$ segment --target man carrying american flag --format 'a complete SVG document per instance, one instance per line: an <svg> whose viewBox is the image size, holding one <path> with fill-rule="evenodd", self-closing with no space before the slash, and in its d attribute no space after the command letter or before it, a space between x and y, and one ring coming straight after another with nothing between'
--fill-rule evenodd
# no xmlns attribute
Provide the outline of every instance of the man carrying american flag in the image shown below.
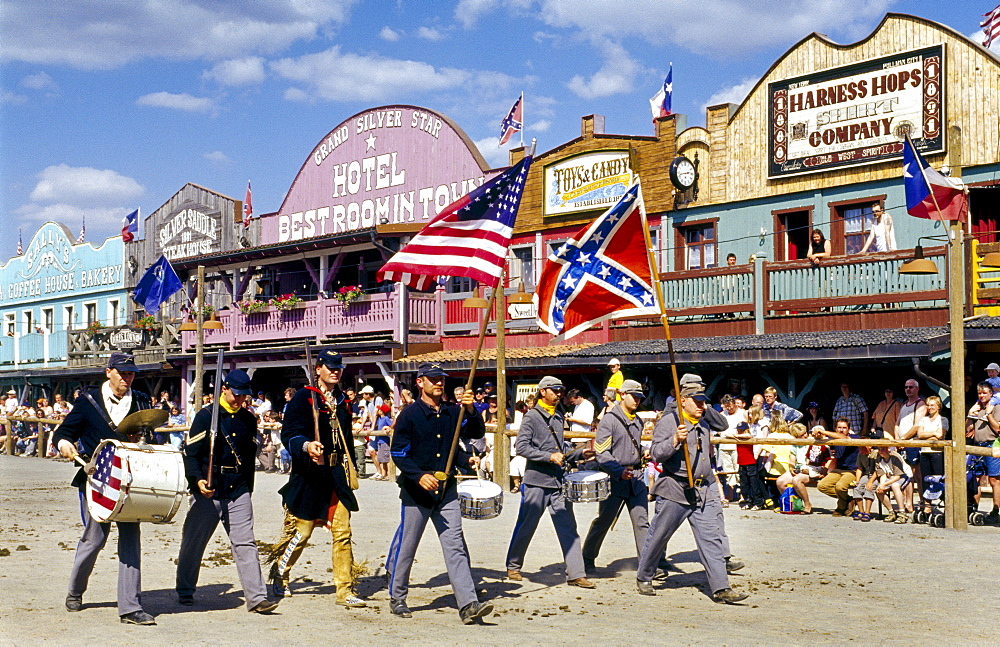
<svg viewBox="0 0 1000 647"><path fill-rule="evenodd" d="M72 460L79 459L78 442L84 457L91 457L103 440L121 438L116 428L128 414L152 407L149 396L131 388L137 369L132 355L124 352L112 352L105 370L107 380L99 387L84 392L54 434L53 442L63 457ZM116 522L118 527L118 613L123 624L156 625L154 617L143 610L140 597L140 525L135 522ZM82 598L97 559L108 538L111 524L99 522L92 517L86 495L86 475L81 468L71 483L80 490L81 514L84 520L84 532L77 547L65 604L68 611L77 612L83 608ZM95 461L91 492L93 503L98 510L113 511L121 494L122 473L120 460L111 445L106 445Z"/></svg>

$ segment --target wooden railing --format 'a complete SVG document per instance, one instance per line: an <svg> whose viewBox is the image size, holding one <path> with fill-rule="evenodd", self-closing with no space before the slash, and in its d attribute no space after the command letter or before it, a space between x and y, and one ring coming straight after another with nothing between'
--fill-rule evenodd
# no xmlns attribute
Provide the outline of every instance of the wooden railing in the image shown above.
<svg viewBox="0 0 1000 647"><path fill-rule="evenodd" d="M67 332L48 333L50 334L33 332L24 335L4 336L0 341L0 366L9 367L18 367L22 365L46 366L52 363L63 363L67 357Z"/></svg>
<svg viewBox="0 0 1000 647"><path fill-rule="evenodd" d="M110 353L118 349L111 345L110 338L113 331L130 328L130 325L101 328L96 334L83 330L67 330L68 348L68 364L75 367L100 366L105 364ZM172 353L176 353L180 347L180 335L178 324L167 322L160 329L148 332L145 348L132 351L138 364L164 363Z"/></svg>

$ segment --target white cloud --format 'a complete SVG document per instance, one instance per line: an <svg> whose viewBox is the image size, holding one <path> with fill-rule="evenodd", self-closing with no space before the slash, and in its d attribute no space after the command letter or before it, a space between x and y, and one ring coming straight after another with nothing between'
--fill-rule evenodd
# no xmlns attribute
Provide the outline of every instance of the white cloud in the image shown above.
<svg viewBox="0 0 1000 647"><path fill-rule="evenodd" d="M38 175L39 180L30 195L30 200L36 203L46 203L65 204L77 207L111 207L134 201L144 194L144 188L132 178L124 176L112 170L105 170L86 167L71 167L65 164L49 166Z"/></svg>
<svg viewBox="0 0 1000 647"><path fill-rule="evenodd" d="M984 30L980 29L977 31L968 35L968 38L979 45L983 44L985 36ZM993 41L988 49L996 54L1000 54L1000 38Z"/></svg>
<svg viewBox="0 0 1000 647"><path fill-rule="evenodd" d="M203 157L208 160L215 163L228 163L231 161L223 152L219 151L214 151L203 154Z"/></svg>
<svg viewBox="0 0 1000 647"><path fill-rule="evenodd" d="M500 5L499 0L461 0L457 3L454 13L455 18L466 29L473 27L482 15L491 11Z"/></svg>
<svg viewBox="0 0 1000 647"><path fill-rule="evenodd" d="M212 112L216 109L212 99L195 97L186 93L174 94L176 93L162 92L151 93L140 97L136 100L136 104L141 106L165 108L191 112Z"/></svg>
<svg viewBox="0 0 1000 647"><path fill-rule="evenodd" d="M134 207L95 207L85 208L63 203L45 205L29 204L16 209L21 222L33 223L56 222L72 225L79 223L85 218L89 232L87 237L88 241L97 241L94 232L108 227L118 225L127 214L134 210ZM97 234L101 239L104 235Z"/></svg>
<svg viewBox="0 0 1000 647"><path fill-rule="evenodd" d="M477 140L475 144L491 168L497 168L509 166L509 158L508 149L519 144L519 140L512 138L513 145L509 141L506 148L502 148L498 147L498 137L490 137Z"/></svg>
<svg viewBox="0 0 1000 647"><path fill-rule="evenodd" d="M266 77L264 66L264 59L260 57L247 57L245 58L222 61L203 73L203 78L213 80L224 86L235 86L254 85L262 83Z"/></svg>
<svg viewBox="0 0 1000 647"><path fill-rule="evenodd" d="M460 87L473 76L469 71L451 68L438 68L423 62L344 53L336 46L323 52L295 58L285 58L271 64L271 69L281 77L305 85L296 93L285 92L286 98L296 100L304 98L334 101L377 101L405 95L410 92L431 92Z"/></svg>
<svg viewBox="0 0 1000 647"><path fill-rule="evenodd" d="M21 79L20 84L23 87L36 90L57 90L58 86L49 74L43 71L35 74L29 75Z"/></svg>
<svg viewBox="0 0 1000 647"><path fill-rule="evenodd" d="M25 105L28 101L28 97L24 95L20 95L9 91L0 91L0 103L12 105Z"/></svg>
<svg viewBox="0 0 1000 647"><path fill-rule="evenodd" d="M441 41L446 37L439 29L422 26L417 29L416 35L420 38L431 41Z"/></svg>
<svg viewBox="0 0 1000 647"><path fill-rule="evenodd" d="M706 100L701 106L703 114L708 107L726 103L741 104L759 80L759 78L752 77L743 79L740 83L727 87L721 89Z"/></svg>
<svg viewBox="0 0 1000 647"><path fill-rule="evenodd" d="M602 51L605 57L605 61L601 68L588 79L580 75L576 75L567 83L567 87L576 95L586 99L592 99L630 92L635 78L640 71L640 66L620 45L604 40L598 46Z"/></svg>
<svg viewBox="0 0 1000 647"><path fill-rule="evenodd" d="M530 133L537 133L546 132L551 128L552 122L548 120L541 120L527 126L527 131Z"/></svg>
<svg viewBox="0 0 1000 647"><path fill-rule="evenodd" d="M620 3L603 0L536 0L532 4L538 19L554 27L578 29L589 37L605 37L624 42L631 37L639 37L656 46L679 45L695 52L715 56L730 56L743 52L751 52L775 45L791 44L810 32L833 33L852 40L867 34L873 22L883 15L893 0L859 0L846 6L842 0L802 0L792 3L782 0L698 0L630 0L626 11ZM509 7L523 8L524 0L506 0Z"/></svg>
<svg viewBox="0 0 1000 647"><path fill-rule="evenodd" d="M393 29L385 25L379 33L379 37L383 40L391 42L395 42L399 40L403 33L402 31L393 30Z"/></svg>
<svg viewBox="0 0 1000 647"><path fill-rule="evenodd" d="M357 0L327 0L323 2L296 0L256 0L252 2L218 2L214 0L130 0L126 2L95 2L91 0L60 0L56 2L39 2L35 0L4 0L0 20L0 31L5 37L0 60L67 66L80 69L114 69L127 63L148 58L179 60L219 60L251 54L278 53L296 41L312 39L343 23Z"/></svg>

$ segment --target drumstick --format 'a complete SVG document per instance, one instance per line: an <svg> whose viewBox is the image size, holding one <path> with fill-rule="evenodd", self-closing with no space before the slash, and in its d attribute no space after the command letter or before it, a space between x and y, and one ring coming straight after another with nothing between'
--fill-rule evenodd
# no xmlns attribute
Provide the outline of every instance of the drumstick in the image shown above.
<svg viewBox="0 0 1000 647"><path fill-rule="evenodd" d="M85 461L77 454L74 455L74 460L80 464L84 470L85 474L91 475L95 470L93 465Z"/></svg>

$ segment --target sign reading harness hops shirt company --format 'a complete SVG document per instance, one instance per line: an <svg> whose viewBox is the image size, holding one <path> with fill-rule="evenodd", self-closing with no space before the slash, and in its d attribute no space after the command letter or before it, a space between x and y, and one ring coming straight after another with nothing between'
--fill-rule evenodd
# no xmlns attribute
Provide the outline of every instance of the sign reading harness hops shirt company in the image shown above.
<svg viewBox="0 0 1000 647"><path fill-rule="evenodd" d="M944 151L944 45L929 47L835 68L769 84L769 178L821 171L839 167L872 163L902 156L904 135L907 131L923 154Z"/></svg>
<svg viewBox="0 0 1000 647"><path fill-rule="evenodd" d="M262 244L280 243L371 228L378 224L425 224L444 208L492 176L484 159L468 136L448 118L431 110L413 106L395 105L370 109L351 117L329 132L309 153L278 212L262 218Z"/></svg>

